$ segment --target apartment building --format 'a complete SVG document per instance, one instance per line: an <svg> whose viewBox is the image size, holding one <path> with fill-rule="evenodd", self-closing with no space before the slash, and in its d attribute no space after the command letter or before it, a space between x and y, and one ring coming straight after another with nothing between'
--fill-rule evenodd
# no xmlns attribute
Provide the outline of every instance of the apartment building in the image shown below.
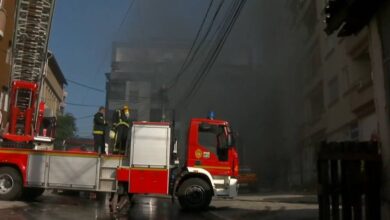
<svg viewBox="0 0 390 220"><path fill-rule="evenodd" d="M316 180L316 154L321 141L341 141L354 140L359 141L380 140L382 144L382 155L384 163L383 194L385 198L389 198L389 160L390 156L388 113L387 103L388 97L388 86L385 82L389 75L388 60L390 26L388 21L390 14L390 4L383 1L366 2L357 0L352 2L357 5L353 8L348 9L358 11L359 18L349 18L350 23L335 24L329 22L330 18L326 16L332 8L327 7L328 3L338 6L337 1L332 2L321 0L312 1L306 0L292 0L289 5L291 10L295 15L295 21L292 26L292 32L304 34L301 41L304 49L299 49L302 62L294 68L302 75L303 82L304 112L305 118L302 131L302 144L296 155L302 160L294 164L291 180L293 185L302 184L306 186L314 185ZM384 200L384 219L388 218L388 199ZM335 12L336 16L342 16ZM329 20L327 24L323 21Z"/></svg>
<svg viewBox="0 0 390 220"><path fill-rule="evenodd" d="M377 68L377 63L373 61L374 51L378 50L377 46L372 42L373 29L370 25L365 27L355 35L339 38L336 34L328 35L323 31L326 27L324 20L327 1L318 1L298 0L290 2L290 6L295 15L295 21L292 27L294 32L301 35L301 43L303 47L299 50L301 62L296 66L297 72L302 79L304 120L301 138L301 148L297 151L301 159L294 173L302 175L291 178L298 184L313 185L316 180L316 155L321 141L344 141L348 140L367 141L378 137L378 119L376 109L372 74Z"/></svg>
<svg viewBox="0 0 390 220"><path fill-rule="evenodd" d="M46 71L41 94L41 100L44 101L46 106L45 111L45 117L54 117L63 114L65 106L65 101L67 94L64 87L68 84L55 57L53 53L49 52L48 55L48 60L46 68Z"/></svg>
<svg viewBox="0 0 390 220"><path fill-rule="evenodd" d="M174 76L180 66L184 60L187 53L186 44L178 42L167 42L155 41L148 44L150 46L146 48L133 43L113 43L111 72L106 74L107 78L107 101L106 105L109 113L107 118L110 118L115 110L125 105L129 105L131 109L131 117L136 120L155 121L167 120L172 118L172 109L167 109L168 103L164 88Z"/></svg>
<svg viewBox="0 0 390 220"><path fill-rule="evenodd" d="M1 0L0 3L0 112L2 116L0 120L1 127L3 127L7 119L8 105L7 106L8 100L9 81L10 67L11 69L10 61L12 42L14 26L14 15L16 4L16 0Z"/></svg>

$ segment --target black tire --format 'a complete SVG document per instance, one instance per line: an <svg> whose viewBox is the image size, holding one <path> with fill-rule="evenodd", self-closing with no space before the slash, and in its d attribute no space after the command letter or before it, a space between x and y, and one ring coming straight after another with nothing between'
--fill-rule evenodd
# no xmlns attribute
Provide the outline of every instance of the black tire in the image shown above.
<svg viewBox="0 0 390 220"><path fill-rule="evenodd" d="M45 190L44 188L24 188L22 194L22 198L25 200L35 200L35 199L43 194Z"/></svg>
<svg viewBox="0 0 390 220"><path fill-rule="evenodd" d="M0 200L8 200L8 201L21 199L22 191L23 186L22 182L22 178L19 172L15 169L11 167L0 167Z"/></svg>
<svg viewBox="0 0 390 220"><path fill-rule="evenodd" d="M181 206L184 210L192 211L196 211L203 210L207 209L211 201L212 197L212 189L210 185L205 181L199 178L191 178L184 181L179 187L177 194L179 202Z"/></svg>

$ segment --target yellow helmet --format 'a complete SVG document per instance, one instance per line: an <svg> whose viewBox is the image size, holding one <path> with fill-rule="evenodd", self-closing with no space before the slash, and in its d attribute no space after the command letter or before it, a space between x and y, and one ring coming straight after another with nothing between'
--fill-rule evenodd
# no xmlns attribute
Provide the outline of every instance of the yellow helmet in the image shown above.
<svg viewBox="0 0 390 220"><path fill-rule="evenodd" d="M122 111L126 114L130 114L131 110L130 109L127 105L124 105Z"/></svg>

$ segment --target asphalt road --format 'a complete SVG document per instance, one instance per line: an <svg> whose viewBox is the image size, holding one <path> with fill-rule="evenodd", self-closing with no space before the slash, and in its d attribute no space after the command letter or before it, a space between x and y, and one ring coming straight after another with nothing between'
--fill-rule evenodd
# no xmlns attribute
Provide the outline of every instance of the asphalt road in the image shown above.
<svg viewBox="0 0 390 220"><path fill-rule="evenodd" d="M86 194L76 195L61 195L50 193L46 193L36 200L25 203L17 202L12 206L13 202L9 203L6 209L0 209L0 219L3 220L7 219L14 220L62 220L75 219L79 220L100 219L154 219L158 220L179 219L199 220L202 219L221 219L207 212L191 213L182 211L178 204L173 204L169 198L144 196L135 196L130 208L119 214L115 214L110 213L107 199L104 196L99 199L90 199Z"/></svg>
<svg viewBox="0 0 390 220"><path fill-rule="evenodd" d="M177 203L172 204L171 199L164 197L140 196L134 197L130 208L117 215L110 213L107 198L94 199L90 199L87 194L75 195L60 195L47 192L35 201L27 202L0 202L0 219L21 220L66 220L74 219L78 220L101 219L144 219L153 220L184 219L188 220L241 219L245 220L256 219L272 220L285 219L295 219L304 220L317 219L317 211L314 205L307 204L285 203L285 201L269 200L269 198L264 198L260 200L256 197L243 197L237 200L217 200L213 201L209 210L202 212L186 212L182 211Z"/></svg>

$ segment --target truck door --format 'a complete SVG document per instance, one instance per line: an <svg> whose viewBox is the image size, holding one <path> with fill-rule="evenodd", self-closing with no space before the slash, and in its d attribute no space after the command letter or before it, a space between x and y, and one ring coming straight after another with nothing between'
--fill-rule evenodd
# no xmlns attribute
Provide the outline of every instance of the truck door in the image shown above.
<svg viewBox="0 0 390 220"><path fill-rule="evenodd" d="M196 131L197 135L191 135L196 140L192 140L190 144L189 157L189 165L196 167L203 168L209 171L213 175L217 175L230 176L232 172L232 167L231 160L229 160L229 148L227 145L227 129L225 125L221 125L206 123L201 123L197 125Z"/></svg>

